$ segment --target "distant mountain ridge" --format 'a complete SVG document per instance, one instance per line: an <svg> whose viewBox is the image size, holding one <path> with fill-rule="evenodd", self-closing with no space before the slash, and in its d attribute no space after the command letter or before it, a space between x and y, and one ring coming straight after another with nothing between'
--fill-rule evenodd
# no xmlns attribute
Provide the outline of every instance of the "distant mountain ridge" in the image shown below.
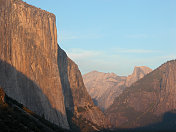
<svg viewBox="0 0 176 132"><path fill-rule="evenodd" d="M144 77L144 76L152 71L153 70L148 67L144 66L135 66L135 67L132 74L128 76L125 83L126 87L129 87L130 86L135 82Z"/></svg>
<svg viewBox="0 0 176 132"><path fill-rule="evenodd" d="M57 42L56 18L53 14L30 5L20 0L0 0L0 76L0 131L32 131L36 132L40 131L44 132L63 131L85 132L104 131L104 128L142 128L147 125L159 129L162 124L167 124L166 128L173 126L175 127L175 119L170 123L168 117L176 118L176 60L170 61L162 65L153 71L149 68L144 66L140 67L135 67L133 73L127 77L119 76L113 73L103 73L94 71L85 75L84 80L86 80L84 85L82 76L77 64L70 59L65 52L59 46ZM104 112L104 113L93 103L95 102ZM88 86L86 90L85 85ZM91 95L94 100L92 100Z"/></svg>
<svg viewBox="0 0 176 132"><path fill-rule="evenodd" d="M152 124L154 124L161 121L165 113L176 110L176 60L171 60L173 61L169 61L153 71L147 75L143 78L124 90L122 94L114 100L113 104L106 110L106 114L107 116L110 120L114 128L131 128L140 127Z"/></svg>
<svg viewBox="0 0 176 132"><path fill-rule="evenodd" d="M94 101L102 110L106 110L113 102L115 97L119 96L126 87L128 87L138 80L140 79L153 70L145 66L137 66L139 67L135 67L133 73L127 77L123 76L118 76L114 73L106 73L95 71L90 72L84 75L83 76L84 82L88 92L94 100Z"/></svg>

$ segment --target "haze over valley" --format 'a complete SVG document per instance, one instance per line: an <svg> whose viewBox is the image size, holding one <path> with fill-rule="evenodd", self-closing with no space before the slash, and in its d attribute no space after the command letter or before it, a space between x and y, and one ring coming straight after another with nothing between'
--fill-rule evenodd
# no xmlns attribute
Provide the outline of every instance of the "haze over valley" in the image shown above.
<svg viewBox="0 0 176 132"><path fill-rule="evenodd" d="M96 71L93 71L84 75L83 76L84 82L88 92L92 98L95 104L97 104L101 110L105 110L113 103L114 99L120 95L125 89L125 88L130 86L137 81L142 78L147 74L151 72L153 70L149 68L144 66L138 66L140 67L135 67L133 73L130 75L126 77L124 76L118 76L114 73L104 73Z"/></svg>
<svg viewBox="0 0 176 132"><path fill-rule="evenodd" d="M43 0L0 0L0 132L63 132L129 132L133 131L140 132L161 132L176 131L176 48L176 7L175 9L176 1L172 0L163 1L159 0L149 0L145 1L137 0L130 1L116 0L76 0L72 1L54 0L47 1Z"/></svg>

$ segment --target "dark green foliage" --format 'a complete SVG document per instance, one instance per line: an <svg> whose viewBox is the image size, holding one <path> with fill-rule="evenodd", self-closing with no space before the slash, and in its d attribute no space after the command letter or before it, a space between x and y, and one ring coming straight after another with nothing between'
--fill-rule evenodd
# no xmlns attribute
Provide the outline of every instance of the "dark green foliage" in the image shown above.
<svg viewBox="0 0 176 132"><path fill-rule="evenodd" d="M84 132L94 132L95 130L95 128L102 129L100 127L93 123L89 121L85 118L84 119L81 115L79 118L73 117L72 123L77 126L79 126L79 131ZM73 131L77 131L77 130L72 128Z"/></svg>
<svg viewBox="0 0 176 132"><path fill-rule="evenodd" d="M59 132L68 132L70 131L60 128L54 124L35 114L26 108L21 104L20 104L16 101L6 96L5 97L5 102L0 101L0 131L3 132L9 132L7 131L14 132L28 132L32 131L37 132L54 132L52 131Z"/></svg>
<svg viewBox="0 0 176 132"><path fill-rule="evenodd" d="M69 124L72 131L75 132L93 132L97 131L94 129L96 128L100 130L101 128L102 127L98 126L95 124L91 122L85 118L84 119L81 115L78 117L74 116L72 112L71 111L67 111L67 115ZM71 117L73 118L70 118Z"/></svg>
<svg viewBox="0 0 176 132"><path fill-rule="evenodd" d="M110 130L103 130L100 132L176 132L176 115L175 111L169 111L171 112L166 112L163 116L162 120L158 122L147 125L142 127L130 128L121 128ZM147 115L145 116L149 116L148 119L152 120L154 119L149 117L151 117L151 115Z"/></svg>

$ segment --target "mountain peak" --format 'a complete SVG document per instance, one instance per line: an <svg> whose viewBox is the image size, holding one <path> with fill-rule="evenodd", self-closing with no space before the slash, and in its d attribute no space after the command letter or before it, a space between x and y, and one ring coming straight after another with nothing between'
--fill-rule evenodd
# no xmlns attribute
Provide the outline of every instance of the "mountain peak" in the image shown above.
<svg viewBox="0 0 176 132"><path fill-rule="evenodd" d="M151 72L152 70L152 69L146 66L135 66L132 74L127 77L126 84L127 87L131 86L133 83L142 78L147 74Z"/></svg>
<svg viewBox="0 0 176 132"><path fill-rule="evenodd" d="M134 69L133 74L127 77L121 76L119 76L112 72L110 73L106 73L95 71L90 72L86 74L83 76L84 82L86 86L87 90L91 96L94 100L94 101L102 110L106 110L113 102L115 97L119 96L125 88L143 77L145 75L149 73L149 72L153 70L145 66L136 66Z"/></svg>
<svg viewBox="0 0 176 132"><path fill-rule="evenodd" d="M1 28L0 37L0 85L8 96L22 104L33 112L43 117L58 126L66 129L70 129L74 123L82 129L88 126L88 122L92 124L89 128L94 129L106 126L104 114L95 106L84 85L81 74L77 65L72 60L68 58L65 52L58 47L57 40L57 31L55 17L53 14L30 5L29 5L21 0L0 0L0 30ZM77 123L81 120L81 124Z"/></svg>
<svg viewBox="0 0 176 132"><path fill-rule="evenodd" d="M165 113L176 109L176 103L175 105L176 100L175 96L176 92L176 60L172 60L165 63L155 70L147 75L145 77L124 90L122 94L117 98L115 100L109 109L107 110L108 116L113 122L115 126L113 127L127 127L129 128L145 126L151 124L158 122L160 122Z"/></svg>
<svg viewBox="0 0 176 132"><path fill-rule="evenodd" d="M148 73L152 71L152 69L146 66L136 66L135 65L134 70L133 72L141 70L142 71L146 73Z"/></svg>

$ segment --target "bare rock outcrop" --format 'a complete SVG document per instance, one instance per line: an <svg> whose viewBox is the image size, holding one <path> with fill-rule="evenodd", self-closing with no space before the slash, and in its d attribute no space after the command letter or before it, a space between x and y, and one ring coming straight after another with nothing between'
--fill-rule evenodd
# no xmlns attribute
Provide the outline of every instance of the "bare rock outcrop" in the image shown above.
<svg viewBox="0 0 176 132"><path fill-rule="evenodd" d="M55 20L55 16L52 14L27 4L20 0L0 0L0 87L2 87L7 95L16 100L37 114L44 116L48 120L56 124L61 127L69 129L65 108L64 101L64 97L62 93L62 88L57 61L57 57L58 53L57 48L57 33Z"/></svg>
<svg viewBox="0 0 176 132"><path fill-rule="evenodd" d="M63 90L65 98L65 103L68 116L69 115L68 119L71 126L74 124L74 125L78 126L81 130L82 131L92 131L99 130L103 128L105 128L109 125L106 119L105 120L105 116L100 109L96 106L94 104L84 85L84 83L80 72L78 67L71 59L67 57L66 53L59 47L58 48L58 66L60 70L61 82L62 82ZM89 127L93 130L88 130L84 128Z"/></svg>
<svg viewBox="0 0 176 132"><path fill-rule="evenodd" d="M126 78L126 77L117 76L116 74L112 73L106 73L95 71L93 71L88 73L84 75L83 76L84 82L88 92L91 96L93 99L95 104L96 104L103 110L108 108L113 102L113 98L114 98L119 95L117 94L120 93L121 93L124 87L125 82Z"/></svg>
<svg viewBox="0 0 176 132"><path fill-rule="evenodd" d="M117 97L112 105L107 109L106 114L109 118L115 129L116 128L130 128L141 127L145 126L159 122L161 122L164 117L165 119L165 114L171 111L172 111L176 110L176 95L175 97L176 91L176 60L172 60L162 65L158 68L147 75L143 78L124 90L122 94L118 97ZM163 122L166 123L168 122Z"/></svg>
<svg viewBox="0 0 176 132"><path fill-rule="evenodd" d="M129 77L122 76L118 76L114 73L106 73L95 71L90 72L84 75L83 76L84 82L88 92L91 96L93 98L94 102L100 109L104 111L105 110L111 105L113 104L114 99L120 95L126 87L130 86L132 84L142 78L147 74L153 70L145 66L139 66L134 68L133 74L128 76Z"/></svg>
<svg viewBox="0 0 176 132"><path fill-rule="evenodd" d="M125 82L126 87L128 87L132 85L133 83L142 78L147 74L151 72L153 70L148 67L144 66L136 66L134 69L133 73L131 74L133 75L129 75L126 80L126 84Z"/></svg>
<svg viewBox="0 0 176 132"><path fill-rule="evenodd" d="M43 117L39 116L31 111L23 105L19 103L15 100L7 96L2 88L0 88L0 125L1 129L0 130L1 132L14 131L22 131L24 132L28 131L47 132L57 132L55 131L64 132L71 132L70 130L64 129L60 127L59 127L52 123L44 119Z"/></svg>

